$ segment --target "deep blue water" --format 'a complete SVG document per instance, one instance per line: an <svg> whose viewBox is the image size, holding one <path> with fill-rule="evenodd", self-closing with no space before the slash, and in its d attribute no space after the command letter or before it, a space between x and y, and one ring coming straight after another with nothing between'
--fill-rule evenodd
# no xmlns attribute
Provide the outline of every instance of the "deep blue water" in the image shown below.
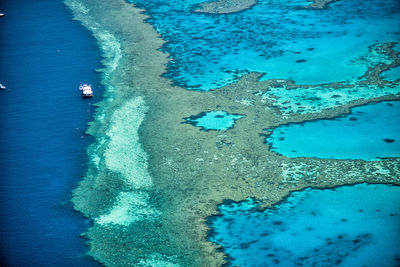
<svg viewBox="0 0 400 267"><path fill-rule="evenodd" d="M347 266L392 267L400 265L400 202L400 187L387 185L376 185L360 184L360 185L340 187L332 190L309 189L291 194L289 198L272 209L268 209L262 212L257 211L257 204L251 199L238 203L225 203L219 207L222 216L214 217L210 222L213 232L209 239L223 246L225 252L230 258L230 266Z"/></svg>
<svg viewBox="0 0 400 267"><path fill-rule="evenodd" d="M210 112L205 112L198 114L200 115L193 116L186 118L186 123L189 123L193 125L201 128L201 129L206 131L211 130L228 130L234 126L236 120L242 118L244 115L234 114L230 114L224 111L208 111Z"/></svg>
<svg viewBox="0 0 400 267"><path fill-rule="evenodd" d="M396 0L381 1L377 0L363 1L341 0L324 10L302 9L309 2L302 0L261 0L252 8L238 13L221 15L198 13L193 12L197 5L205 0L128 0L143 8L152 16L149 20L168 43L162 48L172 54L173 61L169 63L168 77L173 79L176 83L191 89L207 90L228 84L247 71L266 72L264 78L281 78L291 79L301 84L315 84L339 81L353 80L364 74L368 67L379 62L379 58L370 57L358 58L368 52L368 47L378 43L399 41L400 3Z"/></svg>
<svg viewBox="0 0 400 267"><path fill-rule="evenodd" d="M96 264L84 255L87 249L80 235L89 226L89 222L78 213L74 212L70 203L71 192L84 173L86 161L85 148L90 142L89 137L82 138L87 122L91 120L93 108L90 104L98 101L101 94L98 87L100 76L93 71L100 67L100 54L93 37L77 22L72 20L72 16L61 1L50 0L30 1L32 0L8 1L2 0L0 4L0 12L7 14L0 19L0 83L4 84L9 90L0 91L1 128L0 139L0 169L1 173L0 188L0 252L1 266L96 266ZM93 83L96 95L93 100L83 100L77 88L81 82Z"/></svg>
<svg viewBox="0 0 400 267"><path fill-rule="evenodd" d="M385 157L400 157L400 101L385 101L378 103L373 103L368 105L352 108L351 114L345 115L335 119L325 119L297 124L282 125L274 129L272 134L267 139L267 143L271 144L271 150L283 155L290 157L309 157L343 159L357 159L372 160Z"/></svg>

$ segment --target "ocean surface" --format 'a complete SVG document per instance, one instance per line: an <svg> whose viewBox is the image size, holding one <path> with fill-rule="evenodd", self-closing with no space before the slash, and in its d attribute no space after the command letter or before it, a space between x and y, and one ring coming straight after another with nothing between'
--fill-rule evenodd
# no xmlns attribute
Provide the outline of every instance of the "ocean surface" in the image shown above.
<svg viewBox="0 0 400 267"><path fill-rule="evenodd" d="M308 10L301 8L309 3L302 1L261 0L253 7L238 13L222 15L202 14L192 12L202 0L174 1L129 0L142 9L151 17L146 21L152 24L166 42L161 50L172 54L166 75L178 85L190 90L210 91L230 84L249 72L262 72L263 76L261 80L284 79L305 85L289 90L284 86L272 86L259 94L263 100L271 101L284 117L288 118L292 115L316 113L356 101L399 93L398 83L380 84L362 83L366 71L378 65L393 65L394 59L385 54L381 48L382 44L399 41L399 28L400 14L398 1L337 1L324 10ZM220 205L220 215L212 218L210 240L222 246L222 250L228 255L231 266L331 266L395 266L399 264L399 199L399 187L384 185L368 185L364 184L325 190L307 190L295 193L284 203L262 213L256 210L257 206L250 200L233 204ZM399 156L398 102L384 102L354 108L351 114L334 119L287 125L274 129L274 134L269 140L273 146L272 150L289 157L317 157L321 158L378 160L379 158ZM205 130L230 130L236 120L224 111L205 111L200 114L185 118L186 122ZM398 67L382 72L381 77L389 82L399 81ZM340 84L324 86L336 82Z"/></svg>
<svg viewBox="0 0 400 267"><path fill-rule="evenodd" d="M213 231L210 236L211 240L221 245L229 257L230 262L229 266L377 266L385 267L399 266L400 262L400 197L400 187L385 185L375 185L362 184L358 185L340 187L333 189L308 189L290 194L290 196L272 209L257 211L258 204L252 198L240 203L226 203L219 206L220 216L213 217L210 221Z"/></svg>
<svg viewBox="0 0 400 267"><path fill-rule="evenodd" d="M283 125L273 129L273 133L265 141L271 146L271 150L288 157L310 157L340 159L352 159L375 160L387 157L400 157L400 126L399 122L400 114L400 101L385 101L378 103L372 103L368 105L352 108L351 113L334 119L325 119L296 124Z"/></svg>
<svg viewBox="0 0 400 267"><path fill-rule="evenodd" d="M387 80L396 80L400 79L399 76L400 78L400 67L395 67L397 68L393 68L387 71L382 73L382 77Z"/></svg>
<svg viewBox="0 0 400 267"><path fill-rule="evenodd" d="M95 41L89 32L76 21L72 21L72 16L62 1L47 0L33 1L24 0L18 1L2 0L0 4L0 12L7 14L0 18L0 82L8 88L0 91L1 128L0 137L0 256L1 266L98 266L86 254L85 238L79 236L90 226L90 222L74 210L70 204L71 192L85 172L86 161L85 148L92 140L84 134L87 122L91 120L93 108L90 104L100 100L99 76L95 71L100 65L100 54ZM95 91L95 99L81 99L78 85L84 82L91 83Z"/></svg>
<svg viewBox="0 0 400 267"><path fill-rule="evenodd" d="M260 0L254 7L237 13L222 15L195 13L194 9L204 0L131 0L123 2L68 1L76 16L90 31L72 19L72 14L60 0L16 1L0 2L0 12L8 14L0 19L0 82L8 88L0 91L1 126L0 139L0 254L1 266L97 266L87 255L86 239L79 235L88 230L92 243L91 255L104 262L123 262L141 266L170 266L174 263L189 262L190 257L212 257L210 242L204 254L197 243L183 251L180 237L207 243L201 231L193 228L206 219L198 214L215 214L215 198L221 199L262 194L268 201L271 194L281 195L292 188L290 184L284 185L284 172L306 173L309 161L287 159L300 156L341 159L373 159L379 161L374 170L377 175L398 174L395 164L379 165L381 157L399 156L398 118L399 104L395 101L366 105L351 109L354 113L333 119L278 126L272 138L273 150L288 157L284 159L266 150L260 126L258 144L246 136L236 136L237 132L253 134L261 113L266 113L268 119L282 122L294 115L315 114L361 100L399 94L400 90L396 55L389 46L398 50L400 12L398 0L362 1L341 0L320 11L301 8L309 2L301 0ZM291 194L287 200L263 212L257 210L257 200L252 198L236 203L228 201L219 206L220 216L210 218L210 241L221 245L232 265L251 266L309 264L356 266L364 264L368 255L373 265L395 266L399 264L399 227L399 186L362 184L331 189L307 189ZM149 40L154 35L136 31L147 28L127 24L140 21L126 15L117 18L113 8L127 7L127 2L134 4L150 16L147 20L166 41L160 50L170 54L164 84L146 72L159 74L160 66L150 66L164 61L147 61L143 56L154 57L142 43L156 47L160 40ZM242 88L255 99L242 99L211 94L251 72L263 72L261 80L280 79L257 92L251 88ZM149 99L159 89L166 89L159 95L171 97L180 94L169 108L181 117L158 113L149 109L157 100L161 111L165 108L162 98ZM80 210L93 217L89 220L74 210L70 201L72 192L86 172L100 179L86 180L74 200ZM203 94L226 102L198 111L195 94ZM106 95L91 131L95 139L85 134L87 123L93 119L94 103L100 101L102 92L101 83L105 86ZM94 99L81 99L78 87L80 83L91 83L95 91ZM235 185L240 185L239 178L245 181L243 188L233 187L225 180L223 168L237 170ZM299 137L330 141L331 149L313 144L311 153L300 153L310 146ZM155 149L148 141L140 143L144 131L165 142ZM386 70L369 80L362 74L378 65ZM338 160L335 168L358 168ZM134 90L139 88L150 91L144 97ZM287 91L288 80L295 82L298 86ZM331 136L332 129L342 129L342 135ZM256 110L253 117L247 116L245 108ZM256 154L258 146L265 147L266 154ZM84 150L94 142L89 158ZM181 134L171 138L164 129ZM152 114L155 125L149 126L148 114ZM374 133L372 146L370 136L362 137L365 132ZM259 190L261 186L271 186L271 191ZM289 170L286 163L300 164ZM213 140L215 131L225 131ZM342 179L360 179L357 174ZM100 67L104 64L101 75L94 71ZM170 81L186 90L170 86ZM385 253L383 262L377 256ZM182 140L191 140L180 147ZM240 125L247 127L235 132ZM184 180L182 174L193 180ZM279 150L286 146L287 153ZM143 84L136 84L135 77Z"/></svg>
<svg viewBox="0 0 400 267"><path fill-rule="evenodd" d="M173 55L166 76L173 79L176 83L189 89L200 90L208 90L229 84L245 73L252 71L265 73L263 78L291 79L300 84L317 84L341 81L352 81L364 74L373 59L360 60L361 56L368 52L368 47L377 43L398 41L400 15L398 1L392 0L383 2L378 0L362 1L344 0L331 4L329 8L318 10L303 9L309 2L302 0L261 0L251 8L237 13L218 15L192 12L204 0L190 0L186 1L174 0L167 1L151 0L129 0L152 16L148 20L167 42L162 49Z"/></svg>

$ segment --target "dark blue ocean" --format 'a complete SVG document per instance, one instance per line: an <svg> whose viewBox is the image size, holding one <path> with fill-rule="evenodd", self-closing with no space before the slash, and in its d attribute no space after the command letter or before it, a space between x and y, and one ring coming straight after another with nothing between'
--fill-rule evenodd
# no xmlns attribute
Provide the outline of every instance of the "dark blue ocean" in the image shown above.
<svg viewBox="0 0 400 267"><path fill-rule="evenodd" d="M100 75L94 71L100 67L100 53L92 36L79 22L72 20L72 16L62 1L48 0L25 0L17 1L1 0L0 5L0 12L7 15L0 18L0 83L6 86L7 90L0 90L0 176L0 244L1 266L95 266L96 264L84 255L87 249L84 238L79 235L91 225L89 221L73 210L70 200L72 191L84 174L86 158L85 149L91 141L84 133L87 122L91 120L93 111L91 104L100 100L101 91L99 87ZM82 99L77 88L81 82L91 83L95 90L95 98L91 100Z"/></svg>

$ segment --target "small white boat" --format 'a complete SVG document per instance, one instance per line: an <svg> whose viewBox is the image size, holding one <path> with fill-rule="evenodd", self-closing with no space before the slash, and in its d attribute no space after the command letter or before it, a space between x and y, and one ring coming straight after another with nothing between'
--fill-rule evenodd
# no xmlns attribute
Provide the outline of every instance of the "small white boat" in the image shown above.
<svg viewBox="0 0 400 267"><path fill-rule="evenodd" d="M93 91L91 85L85 84L79 86L79 89L82 93L82 97L85 98L89 98L93 97Z"/></svg>
<svg viewBox="0 0 400 267"><path fill-rule="evenodd" d="M6 15L4 13L0 13L0 17L2 17Z"/></svg>
<svg viewBox="0 0 400 267"><path fill-rule="evenodd" d="M0 84L0 89L6 89L6 87L2 84Z"/></svg>

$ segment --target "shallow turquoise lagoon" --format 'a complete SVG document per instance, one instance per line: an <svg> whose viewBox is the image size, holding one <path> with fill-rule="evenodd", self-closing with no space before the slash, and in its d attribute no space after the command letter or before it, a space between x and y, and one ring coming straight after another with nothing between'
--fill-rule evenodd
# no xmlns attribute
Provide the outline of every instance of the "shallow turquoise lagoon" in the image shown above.
<svg viewBox="0 0 400 267"><path fill-rule="evenodd" d="M395 51L400 52L400 43L399 42L395 44L393 48Z"/></svg>
<svg viewBox="0 0 400 267"><path fill-rule="evenodd" d="M384 72L380 75L384 78L383 79L390 81L394 81L398 79L400 79L400 67L395 67L397 68L392 68L387 71Z"/></svg>
<svg viewBox="0 0 400 267"><path fill-rule="evenodd" d="M186 122L198 127L200 127L204 130L208 131L209 130L227 130L233 127L237 119L244 117L243 115L235 114L230 114L224 111L212 111L208 112L203 112L198 115L185 118Z"/></svg>
<svg viewBox="0 0 400 267"><path fill-rule="evenodd" d="M288 157L309 157L343 159L357 159L372 160L384 157L400 157L400 126L399 122L400 114L400 101L386 101L358 107L352 109L350 114L334 119L317 120L300 124L290 124L281 126L273 130L273 133L266 139L267 143L271 145L271 150Z"/></svg>
<svg viewBox="0 0 400 267"><path fill-rule="evenodd" d="M223 246L230 259L230 266L380 266L398 266L400 262L400 199L400 187L388 185L377 185L362 184L351 186L346 186L333 189L309 189L291 194L288 199L274 208L260 212L256 212L257 204L252 199L239 203L225 203L219 207L222 216L213 217L210 222L213 231L210 236L210 240Z"/></svg>
<svg viewBox="0 0 400 267"><path fill-rule="evenodd" d="M170 63L166 76L173 79L176 83L189 89L207 90L231 83L238 77L249 71L256 71L266 73L263 79L276 78L292 79L301 84L316 84L337 81L353 80L362 75L370 65L380 60L372 57L361 57L368 53L368 47L378 43L399 41L398 21L400 21L400 12L398 0L381 1L377 0L361 1L341 0L322 10L306 9L302 8L307 2L303 0L261 0L252 8L238 13L221 15L198 13L193 11L203 0L129 0L140 7L145 8L147 13L152 16L149 20L167 42L162 49L170 53L173 59Z"/></svg>

